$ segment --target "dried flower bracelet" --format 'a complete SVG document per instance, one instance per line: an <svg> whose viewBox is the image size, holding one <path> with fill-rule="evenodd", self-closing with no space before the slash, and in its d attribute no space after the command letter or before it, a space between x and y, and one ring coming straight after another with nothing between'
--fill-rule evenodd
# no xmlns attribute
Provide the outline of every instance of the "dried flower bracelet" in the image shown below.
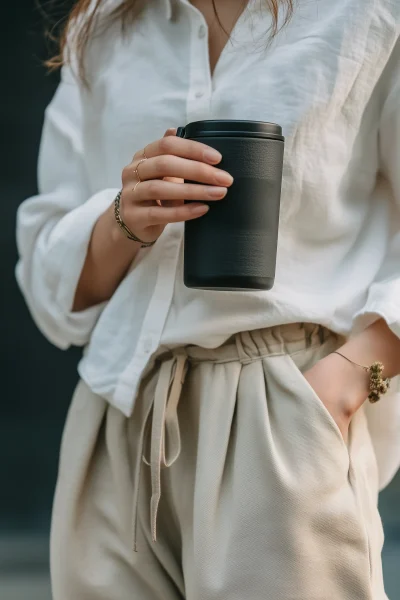
<svg viewBox="0 0 400 600"><path fill-rule="evenodd" d="M368 366L361 365L353 361L344 355L337 351L333 352L344 358L349 362L365 370L370 376L370 385L369 383L370 392L368 398L371 403L377 403L383 394L384 395L388 390L390 386L390 379L388 378L383 379L382 374L384 369L384 365L380 362L377 361Z"/></svg>

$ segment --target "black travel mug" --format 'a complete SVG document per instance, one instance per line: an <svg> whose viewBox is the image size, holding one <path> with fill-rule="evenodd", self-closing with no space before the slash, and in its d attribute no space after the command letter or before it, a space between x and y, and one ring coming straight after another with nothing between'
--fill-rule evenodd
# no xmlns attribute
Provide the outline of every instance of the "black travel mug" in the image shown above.
<svg viewBox="0 0 400 600"><path fill-rule="evenodd" d="M272 123L240 120L206 120L191 123L178 129L177 136L202 142L221 152L223 159L218 166L227 171L235 178L224 199L206 202L210 208L207 214L199 218L185 222L184 245L184 284L190 288L213 290L270 290L274 284L277 248L284 145L284 139L281 126Z"/></svg>

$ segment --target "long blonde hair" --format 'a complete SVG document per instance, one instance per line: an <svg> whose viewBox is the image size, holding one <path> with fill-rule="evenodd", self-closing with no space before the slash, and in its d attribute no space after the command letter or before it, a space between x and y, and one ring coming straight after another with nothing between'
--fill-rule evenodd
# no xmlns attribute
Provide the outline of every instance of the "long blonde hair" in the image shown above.
<svg viewBox="0 0 400 600"><path fill-rule="evenodd" d="M80 76L85 81L85 73L84 58L86 49L91 38L98 14L100 10L107 0L77 0L77 1L70 12L62 29L58 40L59 50L54 57L47 61L47 66L51 69L56 69L62 66L68 59L68 51L67 46L73 24L74 26L74 49L76 50ZM122 26L138 17L140 13L146 4L146 0L121 0L120 4L112 11L109 17L109 22L117 20L121 21ZM286 12L284 24L288 22L293 12L293 0L262 0L268 7L271 12L273 19L273 24L271 32L272 37L278 32L278 24L279 10L281 5L286 6ZM218 16L215 0L211 0L213 5L216 16ZM76 27L77 22L80 26ZM85 15L84 19L80 18Z"/></svg>

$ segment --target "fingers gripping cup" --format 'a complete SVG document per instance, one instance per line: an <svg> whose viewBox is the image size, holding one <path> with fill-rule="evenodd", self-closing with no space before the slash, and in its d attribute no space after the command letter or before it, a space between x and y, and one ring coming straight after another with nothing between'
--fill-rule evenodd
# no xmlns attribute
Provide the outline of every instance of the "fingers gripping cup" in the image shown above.
<svg viewBox="0 0 400 600"><path fill-rule="evenodd" d="M205 217L185 222L184 249L184 284L190 288L217 290L270 290L274 284L276 261L284 144L281 126L271 123L252 121L206 120L191 123L177 131L177 135L205 143L219 151L224 156L219 166L230 173L235 179L224 200L206 203L211 207Z"/></svg>

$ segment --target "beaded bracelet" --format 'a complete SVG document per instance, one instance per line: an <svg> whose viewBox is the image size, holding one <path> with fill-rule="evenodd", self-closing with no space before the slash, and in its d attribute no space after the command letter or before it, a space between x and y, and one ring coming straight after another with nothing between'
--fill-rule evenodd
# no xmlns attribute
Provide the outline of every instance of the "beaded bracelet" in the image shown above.
<svg viewBox="0 0 400 600"><path fill-rule="evenodd" d="M361 365L353 361L344 355L337 351L333 352L344 358L349 362L365 370L370 376L370 385L369 383L370 392L368 398L371 403L377 403L383 394L384 395L388 390L390 386L390 379L388 378L383 379L382 374L384 369L384 365L380 362L377 361L368 366Z"/></svg>

